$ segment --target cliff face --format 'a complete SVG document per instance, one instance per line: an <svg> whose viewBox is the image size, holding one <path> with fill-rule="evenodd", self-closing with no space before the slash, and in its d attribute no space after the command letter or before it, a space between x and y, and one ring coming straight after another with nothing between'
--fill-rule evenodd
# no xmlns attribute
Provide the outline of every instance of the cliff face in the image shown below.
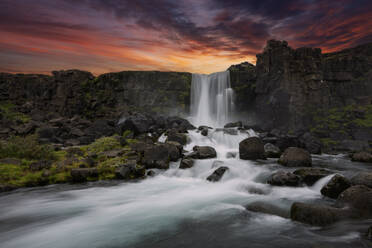
<svg viewBox="0 0 372 248"><path fill-rule="evenodd" d="M186 111L189 104L189 95L191 80L191 73L146 71L129 71L114 73L103 74L98 77L94 77L91 73L77 70L69 70L67 71L59 71L53 72L53 76L13 74L0 73L0 102L8 104L14 104L17 111L30 115L55 114L68 117L79 115L90 118L108 117L117 115L124 111L131 110L180 113Z"/></svg>
<svg viewBox="0 0 372 248"><path fill-rule="evenodd" d="M346 121L352 121L359 118L353 115L357 108L368 122L369 107L372 102L372 43L334 53L322 54L319 48L305 48L293 49L285 42L270 40L262 53L257 55L257 66L236 65L229 68L239 101L243 101L238 106L245 108L248 104L254 105L253 110L261 124L267 129L278 128L288 132L293 132L311 130L315 132L323 132L323 136L326 132L337 131L327 126L332 116L329 112L338 112L340 118L334 122L344 122L345 138L351 138L358 128L368 129L369 125L358 127L352 123L346 123ZM342 120L342 110L346 117L349 113L349 120ZM244 89L239 88L242 84L246 85ZM247 95L252 97L245 101Z"/></svg>

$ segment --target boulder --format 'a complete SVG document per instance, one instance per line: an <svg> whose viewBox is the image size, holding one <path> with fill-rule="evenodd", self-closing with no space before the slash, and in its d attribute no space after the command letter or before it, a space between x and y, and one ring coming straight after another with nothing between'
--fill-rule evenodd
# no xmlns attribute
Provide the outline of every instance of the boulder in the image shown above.
<svg viewBox="0 0 372 248"><path fill-rule="evenodd" d="M366 186L370 188L372 188L372 172L360 172L358 173L350 179L352 185L362 185Z"/></svg>
<svg viewBox="0 0 372 248"><path fill-rule="evenodd" d="M168 149L168 153L170 161L176 162L177 161L181 158L181 153L179 147L177 145L179 143L176 142L166 142L168 143L164 143L165 147ZM174 143L178 143L177 144L176 144Z"/></svg>
<svg viewBox="0 0 372 248"><path fill-rule="evenodd" d="M302 169L298 169L293 172L296 175L300 176L303 182L306 184L310 186L320 179L333 173L329 170L321 168L300 168Z"/></svg>
<svg viewBox="0 0 372 248"><path fill-rule="evenodd" d="M229 169L228 167L222 166L217 169L209 176L207 178L208 181L215 182L220 181L223 176L224 175L226 171L230 170Z"/></svg>
<svg viewBox="0 0 372 248"><path fill-rule="evenodd" d="M161 169L168 169L169 167L169 153L168 146L164 144L154 144L156 145L151 145L144 149L144 154L142 159L142 163L145 165L146 169L156 168Z"/></svg>
<svg viewBox="0 0 372 248"><path fill-rule="evenodd" d="M98 172L97 168L74 168L76 169L72 169L70 173L71 175L72 181L77 183L80 182L85 182L92 178L98 178Z"/></svg>
<svg viewBox="0 0 372 248"><path fill-rule="evenodd" d="M303 149L295 147L289 147L283 153L278 161L278 163L284 165L282 166L295 167L311 167L312 162L311 157L309 152Z"/></svg>
<svg viewBox="0 0 372 248"><path fill-rule="evenodd" d="M128 161L126 164L120 165L118 169L116 169L115 174L116 174L116 178L120 179L124 179L127 180L141 178L145 176L146 170L144 166L136 164L136 161Z"/></svg>
<svg viewBox="0 0 372 248"><path fill-rule="evenodd" d="M321 190L322 195L332 198L337 199L340 194L345 190L351 186L351 185L350 181L346 178L340 175L336 174L336 175L331 178L331 179Z"/></svg>
<svg viewBox="0 0 372 248"><path fill-rule="evenodd" d="M182 133L173 132L172 130L172 132L168 132L168 134L166 142L170 141L177 142L182 145L186 145L187 144L187 140L188 140L186 135Z"/></svg>
<svg viewBox="0 0 372 248"><path fill-rule="evenodd" d="M290 214L292 220L312 225L321 226L329 225L338 221L346 219L352 217L352 213L348 209L343 209L322 205L302 203L298 202L294 202L291 207Z"/></svg>
<svg viewBox="0 0 372 248"><path fill-rule="evenodd" d="M141 134L146 133L149 131L150 126L154 124L154 120L151 117L138 113L135 114L128 117L118 125L121 132L122 133L127 130L129 130L135 134L133 135L137 135Z"/></svg>
<svg viewBox="0 0 372 248"><path fill-rule="evenodd" d="M181 160L180 164L179 169L186 169L190 168L194 166L194 160L185 158Z"/></svg>
<svg viewBox="0 0 372 248"><path fill-rule="evenodd" d="M206 136L208 136L208 130L209 129L205 128L201 130L201 135Z"/></svg>
<svg viewBox="0 0 372 248"><path fill-rule="evenodd" d="M352 156L352 161L361 162L372 163L372 154L367 152L357 152L359 153L354 153Z"/></svg>
<svg viewBox="0 0 372 248"><path fill-rule="evenodd" d="M264 146L265 154L266 157L271 158L279 158L281 154L281 150L276 146L270 143L266 143Z"/></svg>
<svg viewBox="0 0 372 248"><path fill-rule="evenodd" d="M96 120L86 129L85 130L86 135L95 138L93 139L97 139L104 136L111 136L115 133L116 129L114 126L114 124L112 121L103 119L98 119L100 120Z"/></svg>
<svg viewBox="0 0 372 248"><path fill-rule="evenodd" d="M183 131L181 132L185 132L188 130L192 130L196 129L189 121L180 117L174 116L167 118L168 127L174 127L176 126L178 130Z"/></svg>
<svg viewBox="0 0 372 248"><path fill-rule="evenodd" d="M121 156L124 154L124 150L122 149L115 149L111 150L105 151L98 155L104 156L108 158L113 158Z"/></svg>
<svg viewBox="0 0 372 248"><path fill-rule="evenodd" d="M348 188L339 195L338 200L339 203L343 203L348 205L353 208L352 209L356 211L359 217L363 217L370 218L372 217L372 189L362 185L357 185Z"/></svg>
<svg viewBox="0 0 372 248"><path fill-rule="evenodd" d="M301 183L301 178L298 176L290 172L280 171L279 171L271 175L271 176L267 182L268 184L276 186L299 186Z"/></svg>
<svg viewBox="0 0 372 248"><path fill-rule="evenodd" d="M216 150L212 147L208 146L195 146L194 145L193 150L195 153L193 156L194 158L201 159L205 159L216 158L217 156Z"/></svg>
<svg viewBox="0 0 372 248"><path fill-rule="evenodd" d="M245 139L239 143L239 151L240 159L248 160L265 159L265 154L264 145L259 137L251 137L246 139Z"/></svg>
<svg viewBox="0 0 372 248"><path fill-rule="evenodd" d="M153 170L149 170L146 175L150 177L151 177L155 176L155 172Z"/></svg>

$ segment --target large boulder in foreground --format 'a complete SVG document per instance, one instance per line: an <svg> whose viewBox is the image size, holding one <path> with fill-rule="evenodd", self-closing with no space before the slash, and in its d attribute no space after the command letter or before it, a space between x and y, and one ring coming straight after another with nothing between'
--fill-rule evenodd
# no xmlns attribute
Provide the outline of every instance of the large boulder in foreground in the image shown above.
<svg viewBox="0 0 372 248"><path fill-rule="evenodd" d="M229 168L225 166L222 166L217 169L209 176L207 178L208 181L215 182L220 181L223 176L225 173L225 172L229 170Z"/></svg>
<svg viewBox="0 0 372 248"><path fill-rule="evenodd" d="M323 205L311 204L295 202L291 207L290 215L292 220L298 221L304 223L312 225L321 226L329 225L338 221L343 220L349 218L353 216L352 212L346 209L336 208L328 206Z"/></svg>
<svg viewBox="0 0 372 248"><path fill-rule="evenodd" d="M279 171L271 175L271 176L268 181L268 184L276 186L299 186L301 183L301 178L298 176L290 172L280 171Z"/></svg>
<svg viewBox="0 0 372 248"><path fill-rule="evenodd" d="M245 139L239 143L239 151L240 159L248 160L265 159L265 153L264 144L259 137L251 137L246 139Z"/></svg>
<svg viewBox="0 0 372 248"><path fill-rule="evenodd" d="M370 188L372 188L372 172L360 172L350 179L352 184L355 185L362 185L366 186Z"/></svg>
<svg viewBox="0 0 372 248"><path fill-rule="evenodd" d="M343 176L336 174L336 175L331 178L331 179L321 190L322 195L332 198L337 199L340 194L345 190L351 186L351 184L349 180Z"/></svg>
<svg viewBox="0 0 372 248"><path fill-rule="evenodd" d="M309 152L303 149L295 147L289 147L283 153L278 161L278 163L284 165L282 166L295 167L311 167L312 163L312 161L311 156Z"/></svg>
<svg viewBox="0 0 372 248"><path fill-rule="evenodd" d="M357 185L355 186L350 187L341 193L338 198L338 202L346 204L350 206L353 210L357 212L360 217L372 218L372 189L362 185Z"/></svg>
<svg viewBox="0 0 372 248"><path fill-rule="evenodd" d="M332 172L332 171L326 169L320 168L301 168L294 171L293 174L300 176L303 182L308 185L310 186L320 179L333 173Z"/></svg>

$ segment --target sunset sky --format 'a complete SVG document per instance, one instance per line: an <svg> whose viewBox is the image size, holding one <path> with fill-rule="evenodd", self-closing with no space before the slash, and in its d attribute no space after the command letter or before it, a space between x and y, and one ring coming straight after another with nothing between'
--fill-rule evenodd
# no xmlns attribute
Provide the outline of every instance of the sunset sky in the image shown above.
<svg viewBox="0 0 372 248"><path fill-rule="evenodd" d="M246 61L255 63L255 55L261 51L268 39L286 39L292 47L308 46L321 47L324 52L330 52L372 41L372 0L302 0L298 1L286 0L261 0L257 1L243 0L0 0L0 72L49 73L53 70L77 68L90 71L96 74L126 70L149 70L197 72L208 73L227 69L230 65Z"/></svg>

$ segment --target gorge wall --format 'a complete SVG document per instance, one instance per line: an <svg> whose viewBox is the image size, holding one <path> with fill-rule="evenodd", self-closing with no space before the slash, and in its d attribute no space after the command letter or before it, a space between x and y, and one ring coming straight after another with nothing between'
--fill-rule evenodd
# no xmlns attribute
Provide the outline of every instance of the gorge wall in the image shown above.
<svg viewBox="0 0 372 248"><path fill-rule="evenodd" d="M334 53L322 54L319 48L303 48L293 49L284 41L269 40L262 53L257 55L257 62L255 66L246 62L229 68L232 86L236 94L236 106L243 119L249 116L256 116L255 120L260 127L265 130L277 129L281 132L297 135L309 131L327 143L335 144L341 140L361 140L372 143L372 43ZM16 122L22 122L28 119L43 121L61 116L70 118L76 115L89 119L118 118L124 113L131 111L165 113L169 115L181 115L189 113L191 77L191 73L147 71L128 71L104 74L97 77L88 72L76 70L55 71L51 76L0 73L0 110L2 123L9 118Z"/></svg>

